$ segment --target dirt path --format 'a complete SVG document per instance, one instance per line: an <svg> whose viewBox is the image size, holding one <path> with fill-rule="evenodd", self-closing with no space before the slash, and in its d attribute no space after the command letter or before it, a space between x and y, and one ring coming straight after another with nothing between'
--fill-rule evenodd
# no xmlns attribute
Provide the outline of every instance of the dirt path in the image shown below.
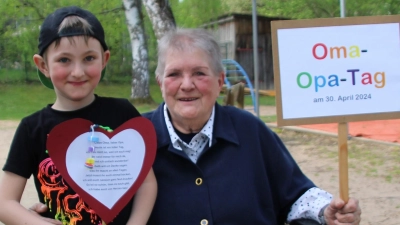
<svg viewBox="0 0 400 225"><path fill-rule="evenodd" d="M362 209L362 220L361 225L396 225L400 224L400 148L396 146L384 144L379 144L351 139L348 143L349 155L349 195L360 200L360 205ZM337 159L337 138L329 136L278 129L277 132L305 174L319 187L330 192L336 196L339 196L338 160Z"/></svg>
<svg viewBox="0 0 400 225"><path fill-rule="evenodd" d="M392 145L367 142L356 140L349 140L349 177L350 195L359 199L363 212L361 225L400 225L400 147ZM304 132L298 132L287 129L274 129L282 139L305 174L311 178L318 186L338 196L337 147L337 141L335 137ZM0 121L0 164L3 165L8 152L9 146L18 123L14 121ZM29 179L26 189L22 199L22 204L27 207L38 201L36 192L33 185L32 179ZM268 114L273 115L274 109L267 108L262 111L262 115Z"/></svg>

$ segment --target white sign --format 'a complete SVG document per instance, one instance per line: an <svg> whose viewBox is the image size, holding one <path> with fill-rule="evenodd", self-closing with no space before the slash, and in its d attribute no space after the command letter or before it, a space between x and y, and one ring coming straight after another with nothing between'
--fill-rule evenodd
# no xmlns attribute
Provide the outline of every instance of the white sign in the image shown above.
<svg viewBox="0 0 400 225"><path fill-rule="evenodd" d="M136 130L131 129L127 129L117 134L110 139L104 134L100 132L94 132L94 136L99 137L99 142L89 142L87 138L93 134L90 132L81 134L71 143L67 151L65 160L67 170L70 176L80 187L107 207L111 209L114 205L127 191L134 183L139 175L144 162L145 152L145 144L143 138ZM86 165L89 158L94 158L94 162L89 169Z"/></svg>
<svg viewBox="0 0 400 225"><path fill-rule="evenodd" d="M279 29L277 31L282 113L284 119L290 119L318 117L390 112L400 111L400 51L400 35L399 23L386 23L382 24L373 24L337 26Z"/></svg>

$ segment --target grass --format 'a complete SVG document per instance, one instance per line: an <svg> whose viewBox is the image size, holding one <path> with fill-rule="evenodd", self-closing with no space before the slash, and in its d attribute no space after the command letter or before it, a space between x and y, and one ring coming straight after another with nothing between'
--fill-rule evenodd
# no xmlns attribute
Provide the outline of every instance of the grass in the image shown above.
<svg viewBox="0 0 400 225"><path fill-rule="evenodd" d="M1 108L0 113L0 120L19 120L26 116L43 108L48 104L54 103L55 99L55 95L54 91L46 88L37 82L29 84L20 83L18 84L0 84L0 104ZM96 89L95 93L101 96L105 96L123 98L129 98L131 93L130 92L131 88L129 82L126 84L109 84L101 83ZM161 103L161 95L158 86L151 86L150 89L153 98L157 103ZM146 105L138 105L137 108L140 112L144 112L149 111L154 108L154 106Z"/></svg>
<svg viewBox="0 0 400 225"><path fill-rule="evenodd" d="M27 83L20 80L16 80L10 84L1 82L5 80L4 75L0 75L0 120L19 120L26 116L31 114L43 108L48 104L54 103L55 99L55 95L54 91L46 88L37 81ZM125 82L112 83L108 82L101 82L96 89L95 93L101 96L105 96L123 98L129 99L131 92L131 88L130 81L128 80ZM156 104L157 105L139 104L141 105L135 104L135 106L141 113L153 110L155 107L163 101L159 87L155 82L151 82L150 91L152 97ZM259 101L260 105L275 105L275 98L267 96L260 96ZM276 121L276 116L268 116L260 118L266 122L272 122ZM252 100L250 96L245 96L245 105L249 105L252 106ZM223 100L223 96L217 99L220 104Z"/></svg>
<svg viewBox="0 0 400 225"><path fill-rule="evenodd" d="M275 115L271 115L273 116L260 116L260 119L266 123L276 122L277 120L277 116Z"/></svg>
<svg viewBox="0 0 400 225"><path fill-rule="evenodd" d="M1 84L0 87L0 103L1 107L0 114L0 120L19 120L23 117L28 115L43 108L46 104L54 102L55 98L54 96L54 92L43 87L38 85L19 84L15 84L11 85Z"/></svg>
<svg viewBox="0 0 400 225"><path fill-rule="evenodd" d="M284 131L283 130L282 128L278 128L272 127L271 130L276 133L279 134L280 134Z"/></svg>
<svg viewBox="0 0 400 225"><path fill-rule="evenodd" d="M0 120L19 120L28 115L41 109L47 105L54 102L55 98L54 91L46 88L41 85L37 78L36 71L12 70L0 69ZM131 94L131 81L129 76L125 77L113 77L112 80L107 80L107 75L104 81L102 81L96 89L95 93L101 96L105 96L123 98L129 99ZM135 104L135 106L141 113L153 110L155 107L163 101L160 90L153 77L150 78L150 93L156 105L140 104ZM259 105L275 105L275 97L265 96L259 96ZM253 100L250 95L245 95L245 105L250 106L254 105ZM260 118L266 122L276 122L276 116L267 116L269 117ZM217 100L221 105L223 102L223 94Z"/></svg>
<svg viewBox="0 0 400 225"><path fill-rule="evenodd" d="M397 165L400 160L400 151L399 147L395 146L382 146L371 144L366 144L358 145L354 142L350 141L349 144L349 153L350 167L354 169L358 172L366 176L375 177L382 177L386 182L391 183L395 179L400 178L400 166Z"/></svg>

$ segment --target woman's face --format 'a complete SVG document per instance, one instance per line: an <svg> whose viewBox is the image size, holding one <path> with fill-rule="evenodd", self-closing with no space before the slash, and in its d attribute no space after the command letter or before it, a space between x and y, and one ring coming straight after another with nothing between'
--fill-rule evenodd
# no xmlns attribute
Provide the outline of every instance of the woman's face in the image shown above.
<svg viewBox="0 0 400 225"><path fill-rule="evenodd" d="M177 121L191 119L201 121L207 121L211 113L213 107L220 93L224 79L224 73L216 74L212 69L209 63L209 57L201 50L196 49L183 51L175 50L168 50L166 56L165 68L163 72L163 77L159 84L161 89L163 98L167 105L173 121Z"/></svg>

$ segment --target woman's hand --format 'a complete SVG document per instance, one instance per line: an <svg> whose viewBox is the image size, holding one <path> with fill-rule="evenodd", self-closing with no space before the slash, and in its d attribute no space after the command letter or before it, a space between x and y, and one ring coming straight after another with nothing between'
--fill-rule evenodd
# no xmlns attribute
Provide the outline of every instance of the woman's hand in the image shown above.
<svg viewBox="0 0 400 225"><path fill-rule="evenodd" d="M358 200L351 197L347 203L340 199L336 199L332 200L328 207L327 206L324 212L324 214L325 220L328 225L336 225L340 224L353 225L357 225L359 224L361 219L360 214L361 216L361 210L359 206Z"/></svg>

